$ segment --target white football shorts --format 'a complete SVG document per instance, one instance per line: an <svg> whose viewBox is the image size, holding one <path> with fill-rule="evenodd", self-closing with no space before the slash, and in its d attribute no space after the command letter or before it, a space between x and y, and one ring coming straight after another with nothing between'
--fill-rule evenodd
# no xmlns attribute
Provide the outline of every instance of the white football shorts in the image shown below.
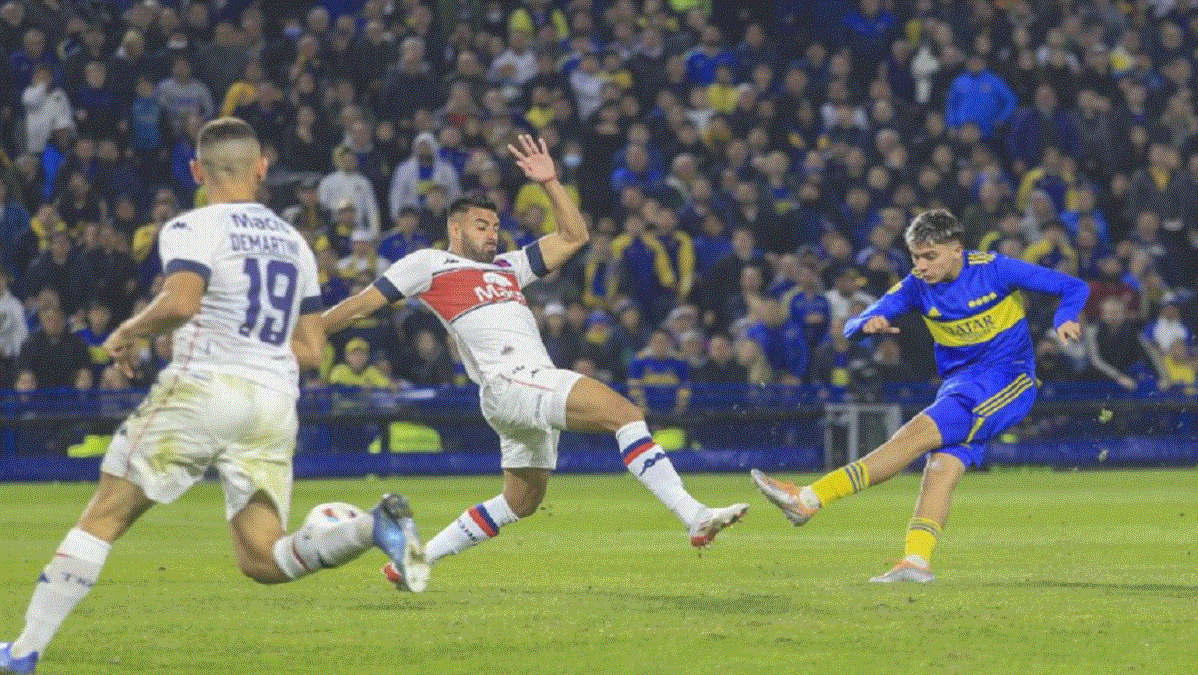
<svg viewBox="0 0 1198 675"><path fill-rule="evenodd" d="M557 460L557 448L560 431L566 428L566 403L569 392L582 375L573 371L553 368L537 369L520 367L487 379L479 390L482 415L501 438L501 467L555 469Z"/></svg>
<svg viewBox="0 0 1198 675"><path fill-rule="evenodd" d="M101 471L127 479L141 487L149 499L159 503L172 503L203 477L209 468L215 465L224 489L228 520L245 507L254 493L261 489L273 500L283 524L287 524L292 480L292 460L298 427L295 398L234 374L179 374L163 372L144 400L115 433L101 466Z"/></svg>

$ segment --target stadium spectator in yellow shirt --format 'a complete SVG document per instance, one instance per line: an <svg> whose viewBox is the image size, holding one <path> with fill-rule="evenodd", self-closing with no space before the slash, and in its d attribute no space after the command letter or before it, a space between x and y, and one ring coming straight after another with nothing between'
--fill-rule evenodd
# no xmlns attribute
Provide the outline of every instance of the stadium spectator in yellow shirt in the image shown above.
<svg viewBox="0 0 1198 675"><path fill-rule="evenodd" d="M221 106L221 116L227 116L232 115L235 109L239 107L253 104L258 101L258 86L264 78L262 64L255 59L246 64L242 78L232 84L227 91Z"/></svg>
<svg viewBox="0 0 1198 675"><path fill-rule="evenodd" d="M375 366L369 363L370 345L364 338L352 338L346 343L344 361L334 366L329 374L329 384L351 387L370 388L389 388L393 386L392 381Z"/></svg>
<svg viewBox="0 0 1198 675"><path fill-rule="evenodd" d="M558 225L551 204L543 191L534 183L525 183L517 192L513 207L513 213L523 213L529 205L538 205L544 215L542 221L542 230L533 234L539 236L556 232ZM577 206L580 205L580 197L577 187L571 184L563 185L571 201Z"/></svg>

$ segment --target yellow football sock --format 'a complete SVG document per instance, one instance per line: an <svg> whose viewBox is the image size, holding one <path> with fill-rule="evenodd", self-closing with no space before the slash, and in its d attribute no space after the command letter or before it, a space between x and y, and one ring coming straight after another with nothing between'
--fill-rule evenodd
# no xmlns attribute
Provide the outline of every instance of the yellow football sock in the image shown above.
<svg viewBox="0 0 1198 675"><path fill-rule="evenodd" d="M904 557L917 554L930 563L932 552L936 545L941 531L940 525L934 521L926 518L915 517L910 520L906 534L904 549Z"/></svg>
<svg viewBox="0 0 1198 675"><path fill-rule="evenodd" d="M869 486L869 476L867 467L859 460L829 473L819 479L810 486L812 490L818 498L822 507L840 498L854 494Z"/></svg>

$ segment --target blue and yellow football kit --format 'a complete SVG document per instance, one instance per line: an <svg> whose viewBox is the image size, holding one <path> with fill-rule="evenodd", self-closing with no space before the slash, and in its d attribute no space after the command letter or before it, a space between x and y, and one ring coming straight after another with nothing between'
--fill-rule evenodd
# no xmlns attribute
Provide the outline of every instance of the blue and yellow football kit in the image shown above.
<svg viewBox="0 0 1198 675"><path fill-rule="evenodd" d="M628 386L630 397L642 408L668 410L689 398L690 392L689 383L690 369L687 361L671 357L642 356L632 360L628 369Z"/></svg>
<svg viewBox="0 0 1198 675"><path fill-rule="evenodd" d="M845 323L844 335L852 339L872 316L882 316L891 321L909 311L920 311L934 341L934 356L943 382L933 403L923 411L936 423L944 443L941 451L957 456L967 466L982 463L986 442L1023 418L1036 400L1035 353L1024 312L1021 289L1052 293L1061 299L1054 315L1054 327L1077 319L1089 294L1087 283L1057 271L993 253L964 250L963 268L955 279L930 285L910 274L866 310Z"/></svg>

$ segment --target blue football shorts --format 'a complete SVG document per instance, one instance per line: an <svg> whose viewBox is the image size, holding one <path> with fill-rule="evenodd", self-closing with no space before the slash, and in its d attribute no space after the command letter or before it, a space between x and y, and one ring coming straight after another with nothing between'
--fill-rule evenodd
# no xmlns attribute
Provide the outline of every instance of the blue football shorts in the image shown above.
<svg viewBox="0 0 1198 675"><path fill-rule="evenodd" d="M948 377L941 386L933 403L923 411L935 422L942 436L943 446L939 451L956 456L967 466L978 466L983 464L987 442L1024 418L1030 410L1036 398L1037 384L1034 372L1030 372L1025 364L1012 364L1006 368L990 366L967 368Z"/></svg>

